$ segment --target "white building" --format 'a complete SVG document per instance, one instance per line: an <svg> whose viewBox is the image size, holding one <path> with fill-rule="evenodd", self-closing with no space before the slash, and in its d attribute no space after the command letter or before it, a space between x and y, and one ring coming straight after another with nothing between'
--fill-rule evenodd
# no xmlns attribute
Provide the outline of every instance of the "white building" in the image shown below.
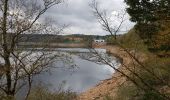
<svg viewBox="0 0 170 100"><path fill-rule="evenodd" d="M105 40L103 39L94 39L94 42L97 43L105 43Z"/></svg>

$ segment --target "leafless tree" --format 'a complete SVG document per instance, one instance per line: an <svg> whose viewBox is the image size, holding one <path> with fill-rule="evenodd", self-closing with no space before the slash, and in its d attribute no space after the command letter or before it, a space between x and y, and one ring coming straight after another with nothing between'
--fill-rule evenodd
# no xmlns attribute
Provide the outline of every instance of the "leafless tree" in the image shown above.
<svg viewBox="0 0 170 100"><path fill-rule="evenodd" d="M121 13L118 13L114 15L109 16L107 10L99 10L99 4L100 3L96 2L96 0L92 0L94 1L90 4L90 6L93 10L93 13L98 20L98 21L101 25L103 29L104 30L108 32L113 36L114 36L114 38L116 41L117 33L121 31L120 30L122 27L123 23L127 20L126 17L127 14L126 11L122 11ZM118 19L116 20L120 23L118 25L114 25L113 27L113 23L111 23L115 21L112 21L112 17L113 16Z"/></svg>
<svg viewBox="0 0 170 100"><path fill-rule="evenodd" d="M37 52L33 49L26 51L24 48L18 47L18 45L24 33L25 34L45 33L45 34L53 32L57 33L63 30L63 28L61 28L56 32L56 28L57 27L55 27L49 23L43 23L39 21L40 17L50 8L56 5L58 5L64 2L63 0L0 0L0 31L1 43L0 47L1 51L0 53L0 57L2 64L0 70L1 74L0 85L0 92L4 94L4 96L11 97L13 98L18 91L26 84L28 84L28 90L25 99L27 99L31 89L33 78L35 75L40 73L50 66L48 65L50 64L55 60L61 57L62 59L63 55L59 53L55 54L50 52L44 51L43 52L44 48L43 48Z"/></svg>
<svg viewBox="0 0 170 100"><path fill-rule="evenodd" d="M147 91L147 89L153 90L154 92L158 94L164 98L169 100L170 98L170 97L161 92L150 85L136 72L130 68L126 65L122 63L121 65L125 68L127 68L125 69L131 73L129 74L128 74L119 69L114 66L103 57L97 52L95 52L95 55L99 57L101 61L110 66L116 71L123 75L125 77L135 85L139 88L145 91ZM122 14L122 15L123 16L119 17L121 21L120 22L118 26L119 27L112 27L110 23L111 23L109 18L106 13L106 10L101 10L97 1L96 0L92 0L94 1L90 5L93 10L94 15L98 20L104 30L110 33L111 36L114 36L115 40L116 40L116 36L126 19L125 20L126 13ZM153 76L156 79L164 83L169 87L170 87L164 80L159 77L152 71L145 66L144 65L136 56L127 49L118 41L115 41L116 44L131 58L135 65L135 67L137 63L138 67L145 71L149 74ZM146 88L144 87L139 83L132 77L129 75L131 74L136 77L136 78L140 80L140 81Z"/></svg>

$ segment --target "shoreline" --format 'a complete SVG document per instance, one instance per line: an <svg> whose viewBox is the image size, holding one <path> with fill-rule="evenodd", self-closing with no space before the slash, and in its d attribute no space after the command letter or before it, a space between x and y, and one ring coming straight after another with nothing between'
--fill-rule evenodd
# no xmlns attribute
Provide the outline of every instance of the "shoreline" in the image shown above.
<svg viewBox="0 0 170 100"><path fill-rule="evenodd" d="M115 72L114 74L113 72L112 78L101 81L97 86L93 87L90 89L82 93L78 96L78 100L103 100L105 96L110 96L114 98L115 97L117 92L116 91L120 88L117 88L127 80L126 77L122 76L119 72ZM129 57L129 55L119 47L117 46L112 45L109 45L105 46L98 47L101 48L108 50L106 51L108 52L113 56L121 60L121 64L123 64L122 63L128 66L132 65L131 57ZM120 70L127 74L130 73L121 65L118 68Z"/></svg>
<svg viewBox="0 0 170 100"><path fill-rule="evenodd" d="M43 43L39 42L41 43L27 42L22 42L18 44L20 48L21 47L28 48L33 47L37 47L35 48L40 47L42 47L45 48L43 47L47 48L45 47L50 48L85 48L89 46L85 43L47 43L49 42L45 43Z"/></svg>

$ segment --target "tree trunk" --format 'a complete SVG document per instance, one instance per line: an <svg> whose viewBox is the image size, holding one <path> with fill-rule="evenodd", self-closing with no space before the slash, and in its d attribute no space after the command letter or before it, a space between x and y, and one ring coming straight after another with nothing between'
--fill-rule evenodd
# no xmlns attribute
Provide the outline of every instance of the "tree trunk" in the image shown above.
<svg viewBox="0 0 170 100"><path fill-rule="evenodd" d="M10 53L8 49L7 36L7 18L8 4L8 0L5 0L4 4L3 15L2 31L2 40L3 54L3 58L5 62L5 67L4 65L5 69L6 80L7 84L6 89L6 94L9 96L14 96L14 94L11 90L11 81L12 83L11 77L11 73L10 64L11 66L10 61Z"/></svg>

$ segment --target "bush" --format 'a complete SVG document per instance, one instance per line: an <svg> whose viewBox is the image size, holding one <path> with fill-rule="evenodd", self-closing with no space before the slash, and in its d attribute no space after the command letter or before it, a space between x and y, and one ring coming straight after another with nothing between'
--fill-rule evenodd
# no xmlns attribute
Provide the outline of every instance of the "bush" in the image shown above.
<svg viewBox="0 0 170 100"><path fill-rule="evenodd" d="M72 92L68 90L69 91L62 91L52 92L47 89L47 88L40 86L38 86L34 88L31 92L28 98L28 100L76 100L76 93Z"/></svg>
<svg viewBox="0 0 170 100"><path fill-rule="evenodd" d="M136 100L136 96L138 95L139 91L137 87L130 82L128 82L120 86L117 92L117 94L116 98L112 99L115 100Z"/></svg>
<svg viewBox="0 0 170 100"><path fill-rule="evenodd" d="M122 36L118 39L118 42L125 48L138 50L137 51L147 52L146 53L148 52L147 47L144 43L144 39L143 41L138 35L137 33L136 35L135 29L131 29L128 33Z"/></svg>
<svg viewBox="0 0 170 100"><path fill-rule="evenodd" d="M141 100L167 100L163 98L158 94L152 91L148 91L144 93L146 94L143 95L143 99Z"/></svg>

